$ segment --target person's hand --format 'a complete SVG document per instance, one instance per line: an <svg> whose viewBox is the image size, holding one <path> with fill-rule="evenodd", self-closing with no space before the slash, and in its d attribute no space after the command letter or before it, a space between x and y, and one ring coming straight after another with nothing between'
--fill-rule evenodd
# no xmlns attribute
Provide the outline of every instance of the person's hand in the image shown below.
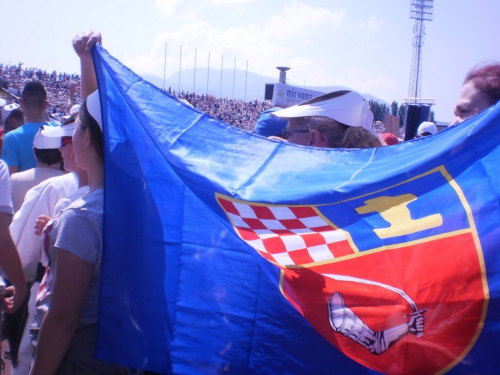
<svg viewBox="0 0 500 375"><path fill-rule="evenodd" d="M73 38L73 47L77 55L82 59L91 58L90 52L93 46L97 43L102 43L102 38L100 33L89 30L84 32L80 33Z"/></svg>
<svg viewBox="0 0 500 375"><path fill-rule="evenodd" d="M13 314L19 309L23 302L26 295L27 289L26 283L14 286L10 286L6 288L5 293L2 297L2 303L4 311L9 314Z"/></svg>
<svg viewBox="0 0 500 375"><path fill-rule="evenodd" d="M419 313L411 316L410 319L407 324L408 324L408 331L409 333L417 336L418 337L423 337L425 318Z"/></svg>
<svg viewBox="0 0 500 375"><path fill-rule="evenodd" d="M50 219L51 218L45 215L40 215L37 219L34 226L36 235L41 236L42 233L47 223Z"/></svg>

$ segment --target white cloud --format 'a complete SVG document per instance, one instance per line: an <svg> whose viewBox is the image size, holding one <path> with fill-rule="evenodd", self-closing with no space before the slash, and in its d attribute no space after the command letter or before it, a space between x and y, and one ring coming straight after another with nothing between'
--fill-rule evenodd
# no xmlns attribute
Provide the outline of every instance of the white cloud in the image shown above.
<svg viewBox="0 0 500 375"><path fill-rule="evenodd" d="M255 0L214 0L210 1L204 1L204 3L212 3L215 5L221 5L225 6L234 5L238 5L247 3L251 3Z"/></svg>
<svg viewBox="0 0 500 375"><path fill-rule="evenodd" d="M307 4L294 2L290 5L284 7L281 13L271 18L269 22L264 28L266 34L276 40L296 39L299 38L305 43L309 37L319 32L323 34L328 34L335 30L339 30L346 20L346 10L342 8L334 11L324 8L314 8Z"/></svg>
<svg viewBox="0 0 500 375"><path fill-rule="evenodd" d="M192 0L188 1L178 0L155 0L154 7L166 15L171 16L173 15L187 19L192 19L201 14L204 9L216 6L223 6L221 7L234 6L254 2L254 0Z"/></svg>
<svg viewBox="0 0 500 375"><path fill-rule="evenodd" d="M156 0L154 4L154 7L159 10L163 13L167 15L171 15L175 11L177 6L183 1L180 0Z"/></svg>
<svg viewBox="0 0 500 375"><path fill-rule="evenodd" d="M358 29L362 31L371 32L375 32L380 30L384 25L384 23L375 15L374 15L364 22L362 22L358 23L353 26L354 29Z"/></svg>
<svg viewBox="0 0 500 375"><path fill-rule="evenodd" d="M132 69L143 74L163 75L164 54L165 42L168 42L167 76L177 73L179 68L179 48L183 45L183 70L194 67L194 52L197 48L197 67L207 67L208 52L211 53L211 67L220 69L221 55L224 55L224 68L233 67L235 56L237 59L237 68L243 69L249 59L249 70L265 76L276 76L275 66L283 65L293 67L288 73L289 83L303 85L306 79L306 85L324 86L329 85L341 85L384 98L395 88L395 82L389 78L372 76L367 71L356 68L357 64L353 64L347 69L339 69L339 61L353 59L357 62L365 57L359 44L344 43L350 36L348 29L359 31L359 25L348 25L347 11L342 8L332 10L295 1L283 8L279 14L270 17L268 21L262 25L252 24L224 29L212 25L204 21L194 21L187 23L174 32L157 35L151 53L130 59L124 62ZM368 19L362 27L366 30L375 30L382 24L375 16ZM213 0L209 3L223 2L227 4L249 0Z"/></svg>

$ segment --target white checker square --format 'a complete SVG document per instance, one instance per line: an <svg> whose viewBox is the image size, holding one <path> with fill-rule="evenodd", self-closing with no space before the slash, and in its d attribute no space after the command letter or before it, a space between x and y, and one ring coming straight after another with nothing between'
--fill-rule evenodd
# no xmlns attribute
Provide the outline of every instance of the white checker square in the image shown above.
<svg viewBox="0 0 500 375"><path fill-rule="evenodd" d="M298 235L284 235L280 237L284 244L287 251L291 251L305 249L306 245L302 237Z"/></svg>
<svg viewBox="0 0 500 375"><path fill-rule="evenodd" d="M233 203L235 207L238 211L241 217L246 218L250 218L257 219L257 217L255 213L251 207L247 204L237 203L239 202L233 202Z"/></svg>
<svg viewBox="0 0 500 375"><path fill-rule="evenodd" d="M320 216L315 216L313 217L303 218L297 219L301 222L306 226L309 228L315 228L324 226L329 224L324 221Z"/></svg>
<svg viewBox="0 0 500 375"><path fill-rule="evenodd" d="M283 266L294 265L295 265L294 261L292 260L287 252L282 252L284 253L272 254L272 255L277 263Z"/></svg>
<svg viewBox="0 0 500 375"><path fill-rule="evenodd" d="M266 239L276 237L278 237L278 235L271 231L266 229L257 229L259 230L254 230L254 233L258 235L261 239Z"/></svg>
<svg viewBox="0 0 500 375"><path fill-rule="evenodd" d="M249 228L249 225L245 222L243 220L240 216L236 215L233 214L228 212L228 214L232 222L235 227L245 228Z"/></svg>
<svg viewBox="0 0 500 375"><path fill-rule="evenodd" d="M288 229L289 231L294 233L297 234L303 235L304 234L308 234L315 233L317 232L313 232L311 229L307 228L299 228L297 229Z"/></svg>
<svg viewBox="0 0 500 375"><path fill-rule="evenodd" d="M322 245L313 246L308 248L308 252L312 259L316 262L332 259L335 257L333 255L326 244L322 244Z"/></svg>
<svg viewBox="0 0 500 375"><path fill-rule="evenodd" d="M325 239L326 243L333 243L343 241L347 239L345 235L342 231L338 230L334 230L330 231L322 232L318 233L321 234Z"/></svg>
<svg viewBox="0 0 500 375"><path fill-rule="evenodd" d="M271 212L272 212L276 219L280 220L295 219L296 219L296 217L294 213L287 207L268 207Z"/></svg>
<svg viewBox="0 0 500 375"><path fill-rule="evenodd" d="M250 240L246 241L247 243L255 249L267 253L267 250L266 250L262 240L261 239L258 239L254 240Z"/></svg>
<svg viewBox="0 0 500 375"><path fill-rule="evenodd" d="M267 219L262 219L260 220L265 227L271 230L286 230L287 228L281 224L281 222L277 220Z"/></svg>

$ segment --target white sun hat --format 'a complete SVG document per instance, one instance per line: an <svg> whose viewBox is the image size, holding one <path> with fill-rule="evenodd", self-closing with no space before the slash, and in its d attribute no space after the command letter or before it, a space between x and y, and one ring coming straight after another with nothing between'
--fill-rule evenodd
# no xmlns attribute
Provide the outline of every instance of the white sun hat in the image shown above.
<svg viewBox="0 0 500 375"><path fill-rule="evenodd" d="M37 133L35 135L33 142L33 147L37 149L58 149L61 145L61 141L60 137L47 137L43 135L42 131L44 128L44 126L41 126Z"/></svg>
<svg viewBox="0 0 500 375"><path fill-rule="evenodd" d="M96 90L87 97L86 101L87 109L90 115L95 119L102 131L102 123L101 110L99 94L99 90Z"/></svg>
<svg viewBox="0 0 500 375"><path fill-rule="evenodd" d="M47 126L42 129L41 132L43 136L52 138L57 137L65 137L72 136L73 132L75 128L75 123L74 121L66 125L57 126L55 127Z"/></svg>
<svg viewBox="0 0 500 375"><path fill-rule="evenodd" d="M333 119L342 124L354 127L360 127L370 131L373 120L373 114L369 108L368 102L358 93L350 90L341 90L322 95L294 106L278 111L272 113L272 115L282 118L311 117L311 116L326 117Z"/></svg>

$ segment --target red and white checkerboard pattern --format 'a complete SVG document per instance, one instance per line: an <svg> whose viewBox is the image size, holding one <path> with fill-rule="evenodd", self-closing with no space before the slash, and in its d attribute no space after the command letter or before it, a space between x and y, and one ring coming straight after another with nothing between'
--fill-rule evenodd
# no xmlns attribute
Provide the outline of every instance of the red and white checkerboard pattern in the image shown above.
<svg viewBox="0 0 500 375"><path fill-rule="evenodd" d="M218 199L237 232L247 243L258 251L265 258L276 263L281 266L302 265L329 260L354 253L342 231L337 230L321 217L313 207L264 206L241 202L219 197Z"/></svg>

